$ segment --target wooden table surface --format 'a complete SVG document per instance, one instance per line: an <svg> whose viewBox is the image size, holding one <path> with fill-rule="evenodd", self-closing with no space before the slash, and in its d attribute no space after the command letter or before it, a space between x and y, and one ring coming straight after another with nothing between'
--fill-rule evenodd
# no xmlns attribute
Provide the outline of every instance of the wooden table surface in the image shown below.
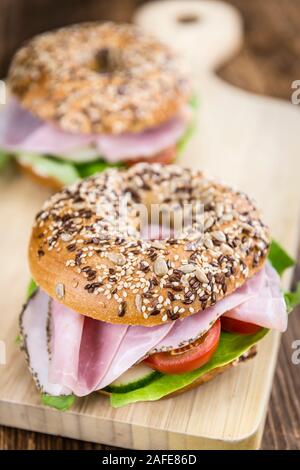
<svg viewBox="0 0 300 470"><path fill-rule="evenodd" d="M242 11L245 22L245 44L238 56L220 69L219 74L225 79L236 86L262 94L279 97L289 101L291 93L291 82L300 78L300 0L227 0ZM5 75L10 55L23 40L37 32L66 23L101 18L123 21L130 19L134 7L142 2L138 0L107 1L87 0L83 3L78 0L13 0L1 0L0 9L0 77ZM293 365L291 360L293 340L300 339L300 308L291 316L288 331L283 335L262 445L262 449L300 449L300 365ZM0 427L0 449L110 449L110 447L9 428ZM295 281L300 279L300 266L295 271ZM59 6L59 16L55 7L56 1ZM299 265L300 263L300 246L299 248Z"/></svg>

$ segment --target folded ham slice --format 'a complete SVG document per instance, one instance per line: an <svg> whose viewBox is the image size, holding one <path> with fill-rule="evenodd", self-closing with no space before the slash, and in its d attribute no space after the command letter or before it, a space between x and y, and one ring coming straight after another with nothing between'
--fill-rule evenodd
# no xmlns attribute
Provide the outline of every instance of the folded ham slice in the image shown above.
<svg viewBox="0 0 300 470"><path fill-rule="evenodd" d="M48 295L39 289L31 298L25 307L20 317L20 326L25 349L28 359L30 369L39 389L43 392L53 396L70 394L71 390L64 386L60 382L50 381L48 376L49 372L50 360L49 349L51 345L51 330L49 327L51 324L51 313L49 307L49 303L51 300ZM71 361L75 360L72 356ZM76 321L74 316L73 320Z"/></svg>
<svg viewBox="0 0 300 470"><path fill-rule="evenodd" d="M282 332L286 330L288 322L285 303L280 286L280 279L277 273L269 263L267 263L264 270L264 282L258 293L260 294L247 300L237 307L229 310L224 316L242 321L256 324L270 329L274 329Z"/></svg>
<svg viewBox="0 0 300 470"><path fill-rule="evenodd" d="M284 299L280 290L280 278L268 262L263 269L233 293L227 296L212 307L192 315L184 319L154 327L144 327L109 324L80 315L50 299L41 290L29 303L26 310L27 314L23 318L23 329L25 334L32 337L32 328L36 339L35 347L27 348L31 364L38 364L41 356L45 371L40 365L33 368L41 375L41 379L48 387L53 381L52 394L60 394L62 390L70 390L78 396L83 396L108 385L135 364L151 353L180 347L202 336L218 318L223 315L281 331L287 328L287 316ZM49 358L45 351L45 328L45 322L39 320L45 316L49 301L52 306L51 312L53 320L51 344L51 362L49 367ZM50 368L48 377L44 376ZM34 321L35 316L39 321Z"/></svg>
<svg viewBox="0 0 300 470"><path fill-rule="evenodd" d="M128 328L126 325L114 325L94 320L91 318L80 315L55 301L51 300L52 304L53 330L53 340L52 359L49 372L49 381L62 384L70 389L78 396L86 395L95 389L98 383L106 373L109 366Z"/></svg>
<svg viewBox="0 0 300 470"><path fill-rule="evenodd" d="M7 151L14 152L46 154L59 156L72 161L86 161L101 157L112 163L128 159L143 158L150 157L176 143L186 130L190 114L185 109L166 123L139 133L129 133L117 135L91 135L77 134L66 132L51 124L37 118L20 106L16 98L11 98L4 111L0 113L0 148Z"/></svg>
<svg viewBox="0 0 300 470"><path fill-rule="evenodd" d="M108 369L106 374L98 384L97 389L103 388L110 384L124 372L147 355L151 349L166 337L167 337L176 325L169 323L164 325L149 328L140 326L130 326L117 351Z"/></svg>

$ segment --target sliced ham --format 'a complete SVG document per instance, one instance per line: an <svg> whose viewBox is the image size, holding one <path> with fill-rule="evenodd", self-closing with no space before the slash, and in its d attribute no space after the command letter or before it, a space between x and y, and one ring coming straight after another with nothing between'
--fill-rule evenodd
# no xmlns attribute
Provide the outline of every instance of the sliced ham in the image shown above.
<svg viewBox="0 0 300 470"><path fill-rule="evenodd" d="M101 381L100 380L97 386L97 390L103 388L110 384L124 372L147 355L148 352L167 335L173 329L174 325L169 323L164 325L152 327L151 328L136 326L129 326L127 333L123 339L117 352L113 358L107 371L107 372Z"/></svg>
<svg viewBox="0 0 300 470"><path fill-rule="evenodd" d="M227 317L236 319L241 321L253 323L270 329L274 329L282 332L286 330L287 328L288 321L285 302L280 287L280 279L277 273L271 265L267 263L264 270L264 283L262 287L259 291L259 295L244 302L236 308L225 314Z"/></svg>
<svg viewBox="0 0 300 470"><path fill-rule="evenodd" d="M51 361L49 372L49 381L62 384L73 390L74 386L77 382L78 376L79 352L80 350L83 331L84 320L84 316L78 314L72 310L51 299L52 326Z"/></svg>
<svg viewBox="0 0 300 470"><path fill-rule="evenodd" d="M17 100L11 98L9 102L6 106L5 111L0 113L0 147L8 151L54 154L55 155L60 155L91 144L91 137L83 135L69 133L62 131L54 126L46 123L37 118L20 106Z"/></svg>
<svg viewBox="0 0 300 470"><path fill-rule="evenodd" d="M119 136L102 135L97 138L97 144L100 154L105 156L108 161L112 163L118 162L124 158L129 159L139 158L141 156L146 157L150 157L177 142L186 130L186 122L181 116L177 116L163 125L134 134L130 133L118 135Z"/></svg>
<svg viewBox="0 0 300 470"><path fill-rule="evenodd" d="M64 131L53 125L37 118L20 106L16 98L11 98L5 109L0 115L0 148L10 152L25 153L32 153L56 155L68 160L77 161L93 160L101 156L112 163L124 160L142 157L147 159L177 142L186 130L189 115L185 109L168 122L154 128L148 129L139 133L129 133L117 135L108 135L104 134L94 135L75 134Z"/></svg>
<svg viewBox="0 0 300 470"><path fill-rule="evenodd" d="M51 341L51 331L49 327L51 320L49 305L50 299L48 295L39 289L31 298L28 302L23 311L20 318L20 326L26 352L28 357L29 367L39 389L44 393L52 395L62 395L71 393L70 389L66 388L59 382L49 381L48 377L50 361L49 352L49 348Z"/></svg>
<svg viewBox="0 0 300 470"><path fill-rule="evenodd" d="M128 329L127 325L115 325L91 319L86 317L84 323L84 327L82 339L80 347L80 352L77 383L74 384L73 391L77 396L82 396L87 395L98 388L98 384L103 378L111 366L111 364L118 351L123 339L126 335Z"/></svg>
<svg viewBox="0 0 300 470"><path fill-rule="evenodd" d="M52 336L50 373L48 378L49 359L47 349L45 319L47 315L50 298L41 291L30 301L22 318L22 327L26 334L30 333L30 338L36 338L27 347L33 372L38 374L39 379L54 395L70 389L77 395L82 396L105 387L152 352L178 348L198 338L205 333L218 317L225 315L273 329L284 331L287 325L287 317L284 299L280 290L280 279L271 265L267 263L264 268L233 293L227 296L212 307L181 320L149 328L136 326L114 325L91 319L76 313L52 300L53 332Z"/></svg>
<svg viewBox="0 0 300 470"><path fill-rule="evenodd" d="M91 393L106 372L108 367L118 348L120 343L126 332L128 327L123 325L114 325L103 322L97 321L79 314L53 300L52 305L53 327L53 343L52 358L49 375L49 380L60 383L69 388L78 396L82 396Z"/></svg>

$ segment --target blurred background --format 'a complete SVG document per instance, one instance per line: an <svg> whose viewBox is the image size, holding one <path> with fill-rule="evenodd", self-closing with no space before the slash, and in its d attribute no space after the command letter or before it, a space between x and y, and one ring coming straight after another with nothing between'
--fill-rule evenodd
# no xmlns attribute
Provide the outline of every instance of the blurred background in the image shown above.
<svg viewBox="0 0 300 470"><path fill-rule="evenodd" d="M291 82L300 78L300 0L222 0L238 8L243 17L245 37L243 46L237 55L218 70L218 74L231 84L257 94L273 96L290 101L291 91ZM130 21L135 8L141 5L146 0L0 0L0 78L5 77L11 57L22 42L34 35L50 29L81 21L98 20ZM292 369L287 367L287 358L290 353L290 344L297 330L295 314L291 322L291 327L284 337L281 348L262 446L265 449L287 448L294 449L299 448L300 437L299 422L299 410L295 409L300 388L300 374L293 374ZM96 444L92 444L8 428L0 427L0 449L99 449L108 447ZM290 332L294 328L294 335Z"/></svg>
<svg viewBox="0 0 300 470"><path fill-rule="evenodd" d="M225 65L219 72L221 76L237 86L262 94L266 94L286 99L290 97L290 82L300 77L300 0L224 0L239 9L243 15L245 27L245 41L243 49L230 63ZM36 34L54 28L80 21L99 20L130 21L135 8L142 4L146 0L0 0L0 78L5 76L12 55L22 42Z"/></svg>

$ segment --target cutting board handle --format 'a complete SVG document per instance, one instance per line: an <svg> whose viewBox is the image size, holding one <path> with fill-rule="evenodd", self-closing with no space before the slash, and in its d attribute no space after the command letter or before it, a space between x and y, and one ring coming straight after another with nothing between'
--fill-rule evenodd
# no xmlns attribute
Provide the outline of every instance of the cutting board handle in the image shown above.
<svg viewBox="0 0 300 470"><path fill-rule="evenodd" d="M183 54L189 62L195 74L212 71L219 65L224 62L238 50L241 45L243 36L243 25L241 16L236 9L222 2L217 1L193 0L166 0L162 1L146 3L135 12L134 21L143 28Z"/></svg>

